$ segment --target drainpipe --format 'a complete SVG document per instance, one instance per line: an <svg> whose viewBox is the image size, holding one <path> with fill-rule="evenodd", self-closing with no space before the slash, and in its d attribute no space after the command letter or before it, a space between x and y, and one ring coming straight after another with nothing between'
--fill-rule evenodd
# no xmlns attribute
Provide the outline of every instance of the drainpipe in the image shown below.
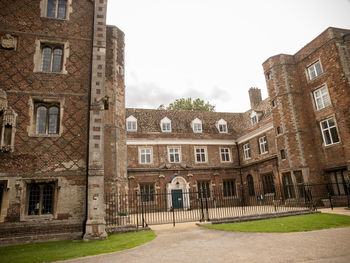
<svg viewBox="0 0 350 263"><path fill-rule="evenodd" d="M89 148L90 140L89 142L90 134L90 129L89 131L90 123L90 114L91 96L92 76L93 53L93 49L94 31L94 14L95 16L94 0L90 0L90 1L92 5L92 21L91 40L91 44L90 48L91 48L90 69L89 92L88 90L88 109L87 136L88 140L87 141L87 146L86 153L87 151L86 162L86 189L85 196L86 198L85 203L86 207L84 223L83 232L83 238L86 232L86 223L88 219L88 183L89 177L88 179L89 167Z"/></svg>
<svg viewBox="0 0 350 263"><path fill-rule="evenodd" d="M237 142L236 141L236 146L238 158L239 171L240 177L241 186L242 200L242 206L246 205L245 204L244 190L243 181L242 169L241 164L240 155L239 146Z"/></svg>

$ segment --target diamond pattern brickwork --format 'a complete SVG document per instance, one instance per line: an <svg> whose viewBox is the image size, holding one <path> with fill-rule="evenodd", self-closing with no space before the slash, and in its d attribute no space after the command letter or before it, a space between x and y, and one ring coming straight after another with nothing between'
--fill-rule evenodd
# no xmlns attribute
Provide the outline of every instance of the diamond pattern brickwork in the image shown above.
<svg viewBox="0 0 350 263"><path fill-rule="evenodd" d="M90 83L92 3L84 0L78 0L72 1L72 12L68 20L49 19L44 17L40 17L40 1L24 0L19 1L5 0L0 2L0 36L11 34L17 38L17 50L5 49L0 49L0 88L7 92L8 105L14 109L18 115L17 120L17 130L15 140L15 151L11 154L3 154L1 159L5 158L6 162L0 162L0 172L12 173L53 172L83 172L86 168L88 129L88 99ZM60 136L42 137L29 135L32 114L30 106L33 97L45 99L50 98L64 100L62 122L63 131ZM62 43L68 43L69 49L69 55L66 62L66 68L67 74L34 72L35 40L44 40Z"/></svg>

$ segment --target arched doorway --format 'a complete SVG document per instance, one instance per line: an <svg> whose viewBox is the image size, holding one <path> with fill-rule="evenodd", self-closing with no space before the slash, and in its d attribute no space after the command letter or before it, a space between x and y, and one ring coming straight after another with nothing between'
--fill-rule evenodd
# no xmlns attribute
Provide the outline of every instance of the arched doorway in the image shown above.
<svg viewBox="0 0 350 263"><path fill-rule="evenodd" d="M179 176L173 176L175 177L171 178L167 185L167 206L168 210L173 209L171 208L180 209L182 208L186 210L190 208L189 188L189 184L183 177Z"/></svg>

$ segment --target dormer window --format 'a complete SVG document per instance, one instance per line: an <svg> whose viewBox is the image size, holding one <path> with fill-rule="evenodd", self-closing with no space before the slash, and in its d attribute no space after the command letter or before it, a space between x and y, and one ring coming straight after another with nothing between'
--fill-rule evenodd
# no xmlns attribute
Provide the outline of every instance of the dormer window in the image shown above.
<svg viewBox="0 0 350 263"><path fill-rule="evenodd" d="M257 112L253 111L252 111L250 115L251 122L252 126L256 125L259 121L258 115Z"/></svg>
<svg viewBox="0 0 350 263"><path fill-rule="evenodd" d="M197 118L193 120L192 123L192 128L194 133L202 133L202 124L201 120L200 120Z"/></svg>
<svg viewBox="0 0 350 263"><path fill-rule="evenodd" d="M162 119L160 124L161 128L162 133L163 132L167 132L170 133L171 131L171 120L166 117Z"/></svg>
<svg viewBox="0 0 350 263"><path fill-rule="evenodd" d="M137 130L137 119L133 116L132 115L130 116L126 119L126 125L127 131L136 132Z"/></svg>
<svg viewBox="0 0 350 263"><path fill-rule="evenodd" d="M227 133L228 131L227 126L227 122L225 120L221 119L220 119L217 124L217 127L220 133Z"/></svg>

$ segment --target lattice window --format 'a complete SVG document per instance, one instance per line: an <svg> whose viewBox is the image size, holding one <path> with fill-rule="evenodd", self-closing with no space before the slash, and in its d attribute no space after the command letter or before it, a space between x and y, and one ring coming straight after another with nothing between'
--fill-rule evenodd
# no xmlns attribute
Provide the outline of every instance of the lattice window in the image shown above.
<svg viewBox="0 0 350 263"><path fill-rule="evenodd" d="M65 19L66 19L67 11L67 0L47 0L47 12L46 16L50 18Z"/></svg>
<svg viewBox="0 0 350 263"><path fill-rule="evenodd" d="M40 215L53 214L54 189L55 189L53 183L41 183L43 184L36 183L32 183L28 185L28 192L29 190L28 199L28 215Z"/></svg>
<svg viewBox="0 0 350 263"><path fill-rule="evenodd" d="M36 134L58 134L59 132L60 112L60 108L59 104L51 103L35 102L34 108L35 114L35 120Z"/></svg>
<svg viewBox="0 0 350 263"><path fill-rule="evenodd" d="M61 72L62 70L63 54L63 50L62 46L50 45L46 44L42 44L41 61L41 71L44 72Z"/></svg>

